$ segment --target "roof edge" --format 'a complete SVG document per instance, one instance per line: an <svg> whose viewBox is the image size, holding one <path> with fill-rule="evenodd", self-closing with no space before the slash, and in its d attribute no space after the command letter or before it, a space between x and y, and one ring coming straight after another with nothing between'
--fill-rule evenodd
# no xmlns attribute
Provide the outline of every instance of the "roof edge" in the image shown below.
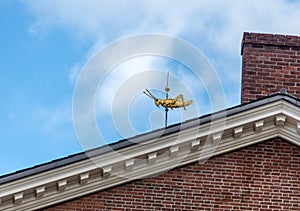
<svg viewBox="0 0 300 211"><path fill-rule="evenodd" d="M228 117L237 113L241 112L271 103L280 100L284 100L296 106L300 107L300 100L294 96L286 93L282 93L278 92L259 99L216 112L209 114L204 115L200 117L188 120L184 122L171 125L166 128L162 128L148 132L126 139L121 140L110 144L99 147L71 155L48 162L7 174L0 176L0 185L9 182L19 179L27 177L33 174L40 173L47 171L77 162L78 162L103 154L122 149L126 147L132 146L153 139L158 138L169 135L173 133L199 125L223 118Z"/></svg>
<svg viewBox="0 0 300 211"><path fill-rule="evenodd" d="M159 174L171 169L177 167L198 161L206 161L211 157L234 151L247 146L268 140L272 138L281 138L300 147L300 112L299 101L296 99L284 94L275 94L264 99L238 106L228 110L228 116L224 116L226 119L226 124L220 125L220 118L216 118L210 117L211 121L203 122L199 125L193 121L189 122L182 131L172 132L166 135L150 139L142 143L119 148L117 153L113 151L96 155L88 159L72 163L49 170L45 172L37 172L27 177L4 183L0 185L0 210L31 210L45 207L118 185L137 179L146 177L155 174Z"/></svg>

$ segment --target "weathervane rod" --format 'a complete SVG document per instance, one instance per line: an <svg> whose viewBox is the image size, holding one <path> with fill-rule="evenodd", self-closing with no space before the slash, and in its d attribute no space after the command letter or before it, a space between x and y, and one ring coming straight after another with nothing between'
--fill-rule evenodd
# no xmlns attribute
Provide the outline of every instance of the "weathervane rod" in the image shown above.
<svg viewBox="0 0 300 211"><path fill-rule="evenodd" d="M168 108L166 108L165 111L165 129L167 126L168 112Z"/></svg>
<svg viewBox="0 0 300 211"><path fill-rule="evenodd" d="M168 85L169 85L169 72L168 70L167 77L167 84L165 88L166 94L166 101L168 98L168 93L170 89ZM165 111L165 127L167 127L168 114L168 110L169 110L166 106Z"/></svg>

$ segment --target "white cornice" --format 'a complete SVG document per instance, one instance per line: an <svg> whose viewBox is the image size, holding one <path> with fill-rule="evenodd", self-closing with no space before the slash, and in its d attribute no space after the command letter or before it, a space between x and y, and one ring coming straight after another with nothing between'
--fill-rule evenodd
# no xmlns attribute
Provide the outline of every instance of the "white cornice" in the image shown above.
<svg viewBox="0 0 300 211"><path fill-rule="evenodd" d="M142 178L162 173L176 167L198 161L204 161L210 157L222 154L273 138L279 137L299 146L300 146L299 136L300 126L300 108L283 100L279 100L274 102L263 105L231 115L225 119L208 122L178 131L155 139L151 139L144 142L126 147L116 151L112 151L92 158L70 164L10 182L0 185L0 210L33 210L45 207L88 194L106 189L138 178Z"/></svg>

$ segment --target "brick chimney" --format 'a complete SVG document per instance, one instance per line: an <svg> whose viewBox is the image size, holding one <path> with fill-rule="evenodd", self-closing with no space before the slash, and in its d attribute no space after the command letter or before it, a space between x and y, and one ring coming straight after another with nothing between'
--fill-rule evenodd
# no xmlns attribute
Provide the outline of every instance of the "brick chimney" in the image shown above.
<svg viewBox="0 0 300 211"><path fill-rule="evenodd" d="M285 88L288 93L300 98L300 37L296 36L291 36L267 34L249 33L244 33L242 43L242 48L241 52L242 56L242 81L241 102L245 103L255 99L260 98L272 93L279 92L281 88Z"/></svg>

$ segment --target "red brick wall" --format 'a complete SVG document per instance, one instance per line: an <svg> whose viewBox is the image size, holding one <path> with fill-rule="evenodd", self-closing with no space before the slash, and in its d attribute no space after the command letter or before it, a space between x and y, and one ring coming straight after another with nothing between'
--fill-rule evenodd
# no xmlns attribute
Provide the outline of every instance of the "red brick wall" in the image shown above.
<svg viewBox="0 0 300 211"><path fill-rule="evenodd" d="M286 88L288 93L300 97L300 37L268 34L244 33L242 44L242 53L243 57L242 68L242 89L241 102L243 103L277 92L282 88Z"/></svg>
<svg viewBox="0 0 300 211"><path fill-rule="evenodd" d="M259 209L264 210L300 210L300 148L279 139L275 139L223 155L212 158L204 164L197 163L178 168L153 178L134 181L126 184L90 195L49 208L44 210L50 211L75 210L88 210L92 211L99 210L233 210L255 210Z"/></svg>

